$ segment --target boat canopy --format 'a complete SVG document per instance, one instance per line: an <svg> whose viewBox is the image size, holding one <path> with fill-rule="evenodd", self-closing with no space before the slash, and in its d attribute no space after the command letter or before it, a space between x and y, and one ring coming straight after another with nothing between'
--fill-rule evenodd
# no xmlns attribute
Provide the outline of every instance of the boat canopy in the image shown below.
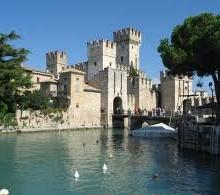
<svg viewBox="0 0 220 195"><path fill-rule="evenodd" d="M163 123L157 123L159 124L151 125L151 127L159 127L163 128L167 130L175 131L175 129Z"/></svg>

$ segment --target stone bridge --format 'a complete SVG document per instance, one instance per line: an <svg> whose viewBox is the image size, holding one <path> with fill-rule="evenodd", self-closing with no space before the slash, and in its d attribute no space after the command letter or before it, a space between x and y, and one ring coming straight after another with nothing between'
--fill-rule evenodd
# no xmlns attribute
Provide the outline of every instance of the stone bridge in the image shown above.
<svg viewBox="0 0 220 195"><path fill-rule="evenodd" d="M137 129L142 127L143 123L147 123L147 124L151 125L159 123L164 123L168 125L169 125L170 117L162 116L156 116L138 115L130 115L132 116L121 114L116 114L112 116L113 124L113 128L127 128L131 130Z"/></svg>

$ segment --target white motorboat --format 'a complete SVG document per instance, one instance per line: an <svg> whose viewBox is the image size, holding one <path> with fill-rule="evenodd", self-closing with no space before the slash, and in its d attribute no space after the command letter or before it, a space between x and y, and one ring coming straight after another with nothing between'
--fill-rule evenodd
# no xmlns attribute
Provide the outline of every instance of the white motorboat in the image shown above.
<svg viewBox="0 0 220 195"><path fill-rule="evenodd" d="M173 138L177 135L177 131L173 128L163 123L159 123L154 125L148 126L134 130L133 129L130 133L130 135L138 137L158 137L169 138Z"/></svg>

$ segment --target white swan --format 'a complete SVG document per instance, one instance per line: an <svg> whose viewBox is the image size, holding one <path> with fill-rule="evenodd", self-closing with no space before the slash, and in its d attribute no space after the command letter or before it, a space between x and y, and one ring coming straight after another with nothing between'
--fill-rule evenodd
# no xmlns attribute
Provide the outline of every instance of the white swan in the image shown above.
<svg viewBox="0 0 220 195"><path fill-rule="evenodd" d="M1 189L0 191L0 195L9 195L9 191L6 189Z"/></svg>
<svg viewBox="0 0 220 195"><path fill-rule="evenodd" d="M109 157L109 159L113 158L113 156L110 152Z"/></svg>
<svg viewBox="0 0 220 195"><path fill-rule="evenodd" d="M79 174L76 168L74 176L75 178L79 178Z"/></svg>
<svg viewBox="0 0 220 195"><path fill-rule="evenodd" d="M104 162L103 168L102 166L103 171L107 171L107 167L105 163Z"/></svg>

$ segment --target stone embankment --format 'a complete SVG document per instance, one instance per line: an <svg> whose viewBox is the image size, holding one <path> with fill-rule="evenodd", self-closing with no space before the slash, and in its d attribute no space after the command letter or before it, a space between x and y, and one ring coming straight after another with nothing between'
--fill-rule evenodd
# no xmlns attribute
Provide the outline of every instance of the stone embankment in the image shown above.
<svg viewBox="0 0 220 195"><path fill-rule="evenodd" d="M3 133L11 133L20 132L24 133L29 132L52 131L70 130L81 129L93 129L102 128L101 124L100 123L100 118L95 119L93 118L90 120L85 120L81 119L81 120L70 111L64 111L48 112L46 113L42 111L33 111L27 110L22 112L18 110L16 113L16 121L17 125L13 127L10 126L6 128L2 127L0 127L0 132Z"/></svg>

